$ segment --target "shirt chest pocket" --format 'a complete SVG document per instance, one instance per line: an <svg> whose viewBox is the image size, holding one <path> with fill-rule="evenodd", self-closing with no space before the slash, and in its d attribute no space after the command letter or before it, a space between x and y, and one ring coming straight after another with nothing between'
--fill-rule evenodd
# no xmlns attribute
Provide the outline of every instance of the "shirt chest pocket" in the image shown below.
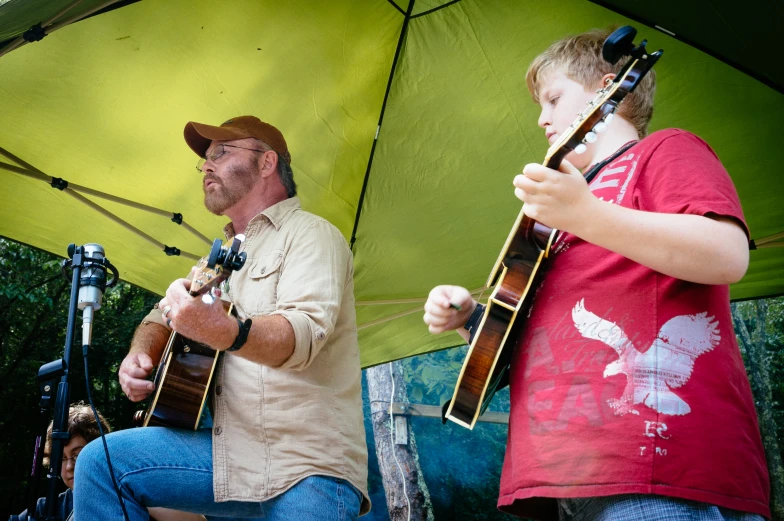
<svg viewBox="0 0 784 521"><path fill-rule="evenodd" d="M277 309L278 286L280 279L283 256L283 251L277 250L269 254L251 260L247 275L247 284L242 293L242 303L248 314L253 315L269 314Z"/></svg>

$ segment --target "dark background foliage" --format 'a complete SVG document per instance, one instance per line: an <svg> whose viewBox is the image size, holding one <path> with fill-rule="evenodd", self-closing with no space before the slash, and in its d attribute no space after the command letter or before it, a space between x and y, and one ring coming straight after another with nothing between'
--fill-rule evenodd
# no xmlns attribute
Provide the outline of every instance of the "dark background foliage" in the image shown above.
<svg viewBox="0 0 784 521"><path fill-rule="evenodd" d="M60 273L62 258L0 238L0 391L0 520L6 520L11 513L19 513L25 508L26 489L32 461L33 447L39 415L40 394L37 381L40 365L64 357L71 282ZM121 283L114 288L106 290L101 309L96 312L93 330L92 347L88 357L91 388L95 404L115 430L130 427L133 413L140 407L124 398L116 376L118 367L127 350L135 327L159 297L139 288ZM71 402L87 401L84 367L81 346L81 320L77 319L70 365Z"/></svg>

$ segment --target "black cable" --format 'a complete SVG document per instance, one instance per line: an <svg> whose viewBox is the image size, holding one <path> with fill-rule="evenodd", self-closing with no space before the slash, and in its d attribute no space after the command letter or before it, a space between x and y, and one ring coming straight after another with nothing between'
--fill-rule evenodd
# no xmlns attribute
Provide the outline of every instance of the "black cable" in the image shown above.
<svg viewBox="0 0 784 521"><path fill-rule="evenodd" d="M57 273L57 274L39 283L33 285L29 287L25 290L25 293L29 293L30 291L46 284L52 281L61 276L61 273Z"/></svg>
<svg viewBox="0 0 784 521"><path fill-rule="evenodd" d="M112 466L109 453L108 446L105 440L105 435L103 431L99 415L94 405L91 393L90 386L88 368L88 345L83 345L83 351L85 374L85 378L88 400L95 417L103 444L109 471L112 478L113 485L122 509L125 521L130 521Z"/></svg>

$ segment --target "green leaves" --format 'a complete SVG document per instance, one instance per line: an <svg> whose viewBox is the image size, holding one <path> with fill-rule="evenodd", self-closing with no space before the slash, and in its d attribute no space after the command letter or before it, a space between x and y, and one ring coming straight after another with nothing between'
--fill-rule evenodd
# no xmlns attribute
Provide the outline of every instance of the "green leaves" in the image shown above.
<svg viewBox="0 0 784 521"><path fill-rule="evenodd" d="M4 239L0 238L0 402L3 406L0 421L0 503L11 511L0 511L0 519L24 509L23 501L38 419L38 402L40 398L37 379L38 367L63 356L71 285L61 273L62 258ZM139 288L121 283L105 292L102 307L95 314L92 346L89 357L90 383L96 406L115 429L130 427L132 416L139 406L125 399L117 381L117 370L128 349L135 328L159 297ZM74 349L71 362L71 401L86 400L83 362L80 349ZM82 335L76 330L75 343L80 344ZM76 328L81 328L81 319L77 318Z"/></svg>

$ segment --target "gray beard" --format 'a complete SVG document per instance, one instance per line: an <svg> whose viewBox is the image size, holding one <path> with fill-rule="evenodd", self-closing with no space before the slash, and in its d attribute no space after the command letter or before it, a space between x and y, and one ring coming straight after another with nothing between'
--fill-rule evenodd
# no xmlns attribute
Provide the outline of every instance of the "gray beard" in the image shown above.
<svg viewBox="0 0 784 521"><path fill-rule="evenodd" d="M255 184L259 176L258 171L258 160L249 164L236 166L226 171L229 176L228 180L217 179L218 188L204 194L204 203L206 208L212 213L216 215L223 215L224 212L239 202L252 188Z"/></svg>

